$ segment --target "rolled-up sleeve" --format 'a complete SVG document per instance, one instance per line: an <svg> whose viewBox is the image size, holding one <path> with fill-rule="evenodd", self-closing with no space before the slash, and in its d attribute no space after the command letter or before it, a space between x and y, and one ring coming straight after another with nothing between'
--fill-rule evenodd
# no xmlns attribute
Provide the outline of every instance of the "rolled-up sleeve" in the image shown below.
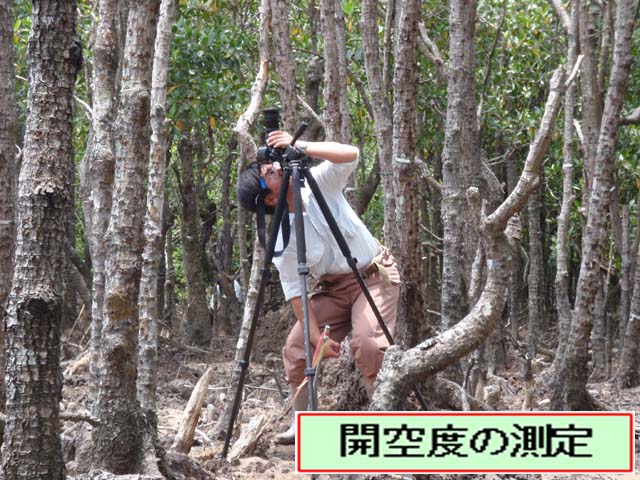
<svg viewBox="0 0 640 480"><path fill-rule="evenodd" d="M320 189L325 193L337 194L345 188L348 178L355 170L359 161L360 153L358 149L358 155L354 161L346 163L334 163L326 160L314 167L310 170Z"/></svg>

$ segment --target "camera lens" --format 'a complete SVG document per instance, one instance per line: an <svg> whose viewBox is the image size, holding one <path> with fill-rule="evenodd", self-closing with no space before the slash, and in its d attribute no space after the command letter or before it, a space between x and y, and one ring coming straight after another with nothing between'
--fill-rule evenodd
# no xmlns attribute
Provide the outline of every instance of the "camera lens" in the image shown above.
<svg viewBox="0 0 640 480"><path fill-rule="evenodd" d="M272 132L280 129L279 109L275 108L269 108L262 110L263 118L265 138Z"/></svg>

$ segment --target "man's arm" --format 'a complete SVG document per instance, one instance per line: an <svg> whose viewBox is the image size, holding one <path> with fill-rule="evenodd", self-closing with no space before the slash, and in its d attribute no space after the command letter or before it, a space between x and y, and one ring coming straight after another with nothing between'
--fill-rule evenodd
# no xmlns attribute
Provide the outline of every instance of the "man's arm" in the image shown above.
<svg viewBox="0 0 640 480"><path fill-rule="evenodd" d="M335 142L311 142L299 140L295 143L297 147L306 147L306 154L311 157L328 160L333 163L349 163L355 161L358 157L359 149L352 145L343 144ZM288 132L282 131L274 131L268 135L267 143L270 147L281 148L286 148L291 144L292 137Z"/></svg>
<svg viewBox="0 0 640 480"><path fill-rule="evenodd" d="M321 334L312 305L308 302L310 338L311 342L315 347L318 344ZM293 297L290 301L292 308L297 319L304 328L304 323L301 297ZM340 345L330 338L327 343L327 347L325 351L325 356L336 358L340 355Z"/></svg>

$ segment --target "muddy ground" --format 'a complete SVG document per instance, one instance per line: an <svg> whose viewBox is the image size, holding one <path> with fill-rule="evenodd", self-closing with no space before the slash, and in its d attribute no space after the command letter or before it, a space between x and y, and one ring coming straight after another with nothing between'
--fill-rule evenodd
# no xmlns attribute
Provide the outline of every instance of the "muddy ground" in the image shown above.
<svg viewBox="0 0 640 480"><path fill-rule="evenodd" d="M196 383L209 364L214 365L214 374L189 456L200 464L213 478L223 480L238 480L261 479L289 480L311 477L294 474L294 446L276 445L273 440L275 435L287 428L290 418L286 396L289 392L285 381L279 352L291 319L285 315L262 323L254 351L255 355L246 382L246 392L239 421L242 426L259 415L267 415L267 425L254 450L233 463L219 460L223 442L215 438L214 427L224 401L229 398L228 384L234 364L235 339L222 337L214 340L212 353L207 354L177 345L161 344L159 359L158 410L158 432L160 444L166 449L171 448L182 413ZM502 410L521 410L524 394L521 368L517 362L511 362L512 368L494 372L496 376L487 386L488 396L494 408ZM351 402L364 399L364 390L340 391L336 377L344 373L335 361L333 366L328 363L323 373L323 384L319 390L320 408L324 410L341 409L347 396ZM620 391L610 382L589 385L589 389L595 397L613 410L640 411L640 389ZM445 479L466 480L474 478L499 479L575 479L604 480L640 478L637 469L635 475L429 475L430 479L438 480ZM88 373L85 367L66 375L63 394L63 410L82 409L87 393ZM72 457L75 449L65 445L68 473L72 475L82 473L83 469ZM64 421L63 430L66 445L78 425ZM535 392L535 409L544 410L547 403L542 392ZM370 478L400 479L423 478L428 476L387 475ZM80 354L76 351L67 351L67 366ZM547 365L542 357L537 362L539 371ZM317 478L336 480L337 476L322 475ZM347 478L362 479L371 477L354 475Z"/></svg>

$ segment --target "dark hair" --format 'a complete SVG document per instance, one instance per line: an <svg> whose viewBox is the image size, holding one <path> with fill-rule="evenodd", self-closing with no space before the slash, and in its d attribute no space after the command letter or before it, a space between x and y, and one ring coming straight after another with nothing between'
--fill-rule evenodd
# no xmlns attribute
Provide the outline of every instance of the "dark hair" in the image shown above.
<svg viewBox="0 0 640 480"><path fill-rule="evenodd" d="M269 189L263 191L260 180L260 165L254 161L248 165L241 173L238 179L237 186L237 194L240 204L245 208L253 212L257 211L258 202L263 202L263 197L270 193ZM271 206L265 205L265 212L272 215L275 209Z"/></svg>

